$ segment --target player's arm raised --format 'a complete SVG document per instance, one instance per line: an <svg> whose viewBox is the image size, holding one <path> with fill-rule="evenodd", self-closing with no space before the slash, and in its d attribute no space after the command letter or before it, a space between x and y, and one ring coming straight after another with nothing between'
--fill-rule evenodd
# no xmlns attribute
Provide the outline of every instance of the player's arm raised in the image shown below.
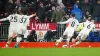
<svg viewBox="0 0 100 56"><path fill-rule="evenodd" d="M1 20L0 18L0 26L2 24L1 21L5 21L9 19L6 18L2 18Z"/></svg>
<svg viewBox="0 0 100 56"><path fill-rule="evenodd" d="M68 22L66 21L64 22L57 22L57 24L66 24Z"/></svg>
<svg viewBox="0 0 100 56"><path fill-rule="evenodd" d="M69 18L67 21L61 22L57 22L57 24L65 24L71 21L70 20Z"/></svg>
<svg viewBox="0 0 100 56"><path fill-rule="evenodd" d="M4 21L9 20L7 18L4 18L0 19L0 21Z"/></svg>
<svg viewBox="0 0 100 56"><path fill-rule="evenodd" d="M10 14L8 17L0 19L0 21L4 21L9 20L10 17L11 19Z"/></svg>
<svg viewBox="0 0 100 56"><path fill-rule="evenodd" d="M29 18L36 16L36 13L35 13L31 15L30 14Z"/></svg>

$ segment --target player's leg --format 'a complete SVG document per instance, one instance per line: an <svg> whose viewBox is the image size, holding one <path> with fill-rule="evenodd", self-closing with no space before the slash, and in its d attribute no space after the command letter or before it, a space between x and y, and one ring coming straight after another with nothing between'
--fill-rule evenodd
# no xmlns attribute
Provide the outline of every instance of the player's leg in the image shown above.
<svg viewBox="0 0 100 56"><path fill-rule="evenodd" d="M55 45L58 46L62 41L65 36L66 38L66 35L64 35L57 40Z"/></svg>
<svg viewBox="0 0 100 56"><path fill-rule="evenodd" d="M72 36L68 36L66 40L66 44L62 46L64 48L69 47L70 44L69 43Z"/></svg>
<svg viewBox="0 0 100 56"><path fill-rule="evenodd" d="M68 31L66 41L66 45L63 45L63 47L69 47L70 43L69 45L70 40L74 34L74 29L68 29Z"/></svg>
<svg viewBox="0 0 100 56"><path fill-rule="evenodd" d="M62 41L64 37L66 37L68 31L66 30L68 29L66 29L63 34L56 42L61 42Z"/></svg>
<svg viewBox="0 0 100 56"><path fill-rule="evenodd" d="M68 36L66 43L69 47L69 43L72 36Z"/></svg>
<svg viewBox="0 0 100 56"><path fill-rule="evenodd" d="M10 43L11 43L12 39L11 37L8 37L8 40L5 46L5 48L8 48Z"/></svg>
<svg viewBox="0 0 100 56"><path fill-rule="evenodd" d="M83 37L84 38L85 37L84 34L80 33L76 38L75 42L69 47L74 47L79 44L81 43Z"/></svg>
<svg viewBox="0 0 100 56"><path fill-rule="evenodd" d="M29 34L28 30L25 30L23 34L24 36L24 42L28 41L27 40L27 37Z"/></svg>
<svg viewBox="0 0 100 56"><path fill-rule="evenodd" d="M77 42L75 41L77 41L82 38L82 37L84 33L85 32L80 32L76 38L72 41L73 44Z"/></svg>
<svg viewBox="0 0 100 56"><path fill-rule="evenodd" d="M74 43L76 44L74 44L69 47L74 47L82 42L80 41L82 40L78 40Z"/></svg>
<svg viewBox="0 0 100 56"><path fill-rule="evenodd" d="M16 48L18 48L19 44L22 39L22 35L19 34L16 38L16 44L13 46Z"/></svg>
<svg viewBox="0 0 100 56"><path fill-rule="evenodd" d="M14 36L13 30L10 28L9 29L8 40L5 46L5 48L8 48L10 43L11 43L12 40Z"/></svg>
<svg viewBox="0 0 100 56"><path fill-rule="evenodd" d="M17 34L16 40L16 44L13 46L16 48L18 48L19 44L22 39L22 32L23 34L22 28L19 27L16 32Z"/></svg>
<svg viewBox="0 0 100 56"><path fill-rule="evenodd" d="M8 48L10 43L12 42L12 40L16 35L14 32L11 37L10 35L8 38L7 44L6 42L5 48Z"/></svg>
<svg viewBox="0 0 100 56"><path fill-rule="evenodd" d="M78 41L72 46L75 46L81 43L81 41L86 39L87 38L87 34L83 34L83 35L78 38L77 37Z"/></svg>
<svg viewBox="0 0 100 56"><path fill-rule="evenodd" d="M67 29L66 29L61 37L57 40L55 45L58 46L60 44L64 37L67 37Z"/></svg>

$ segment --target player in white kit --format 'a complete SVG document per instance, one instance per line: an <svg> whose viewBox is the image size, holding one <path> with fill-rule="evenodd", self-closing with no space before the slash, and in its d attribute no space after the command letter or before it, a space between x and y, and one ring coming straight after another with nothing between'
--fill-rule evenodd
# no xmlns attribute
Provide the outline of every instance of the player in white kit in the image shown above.
<svg viewBox="0 0 100 56"><path fill-rule="evenodd" d="M27 38L27 34L28 36L27 31L27 26L29 26L29 22L31 17L35 16L37 14L33 14L29 16L25 15L21 15L21 18L19 22L18 29L17 35L18 33L18 35L16 39L16 43L14 47L17 48L18 48L18 46L20 42L22 39L22 35L24 35L24 38Z"/></svg>
<svg viewBox="0 0 100 56"><path fill-rule="evenodd" d="M72 14L72 17L67 20L68 21L62 22L58 22L58 24L64 24L68 23L68 26L67 26L65 31L64 32L62 37L60 37L60 39L55 42L57 42L56 45L57 47L59 44L63 39L63 37L67 37L66 42L67 40L67 44L62 46L66 47L69 46L69 42L74 33L75 30L79 24L78 20L76 19L75 18L75 14Z"/></svg>
<svg viewBox="0 0 100 56"><path fill-rule="evenodd" d="M76 38L75 43L69 47L73 47L79 44L81 41L86 39L91 31L95 28L94 20L90 20L92 21L87 20L85 23L85 28L84 26L82 30L81 30Z"/></svg>
<svg viewBox="0 0 100 56"><path fill-rule="evenodd" d="M1 21L9 20L10 24L9 29L8 40L6 44L5 48L9 48L8 47L14 37L17 36L17 28L18 24L17 26L18 22L18 21L20 17L21 16L17 14L15 9L14 8L13 12L14 13L5 18L1 19L0 20Z"/></svg>

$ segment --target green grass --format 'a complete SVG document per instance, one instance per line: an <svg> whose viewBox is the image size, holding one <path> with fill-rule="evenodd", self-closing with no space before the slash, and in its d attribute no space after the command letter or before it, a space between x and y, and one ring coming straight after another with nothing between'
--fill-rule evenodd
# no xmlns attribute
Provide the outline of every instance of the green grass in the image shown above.
<svg viewBox="0 0 100 56"><path fill-rule="evenodd" d="M0 56L100 56L100 48L9 48L7 49L0 49Z"/></svg>

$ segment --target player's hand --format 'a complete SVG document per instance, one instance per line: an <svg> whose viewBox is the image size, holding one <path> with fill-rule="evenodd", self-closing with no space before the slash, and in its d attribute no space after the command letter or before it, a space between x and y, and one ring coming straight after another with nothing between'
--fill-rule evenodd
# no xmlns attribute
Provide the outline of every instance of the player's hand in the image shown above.
<svg viewBox="0 0 100 56"><path fill-rule="evenodd" d="M36 16L36 13L34 13L33 16Z"/></svg>

